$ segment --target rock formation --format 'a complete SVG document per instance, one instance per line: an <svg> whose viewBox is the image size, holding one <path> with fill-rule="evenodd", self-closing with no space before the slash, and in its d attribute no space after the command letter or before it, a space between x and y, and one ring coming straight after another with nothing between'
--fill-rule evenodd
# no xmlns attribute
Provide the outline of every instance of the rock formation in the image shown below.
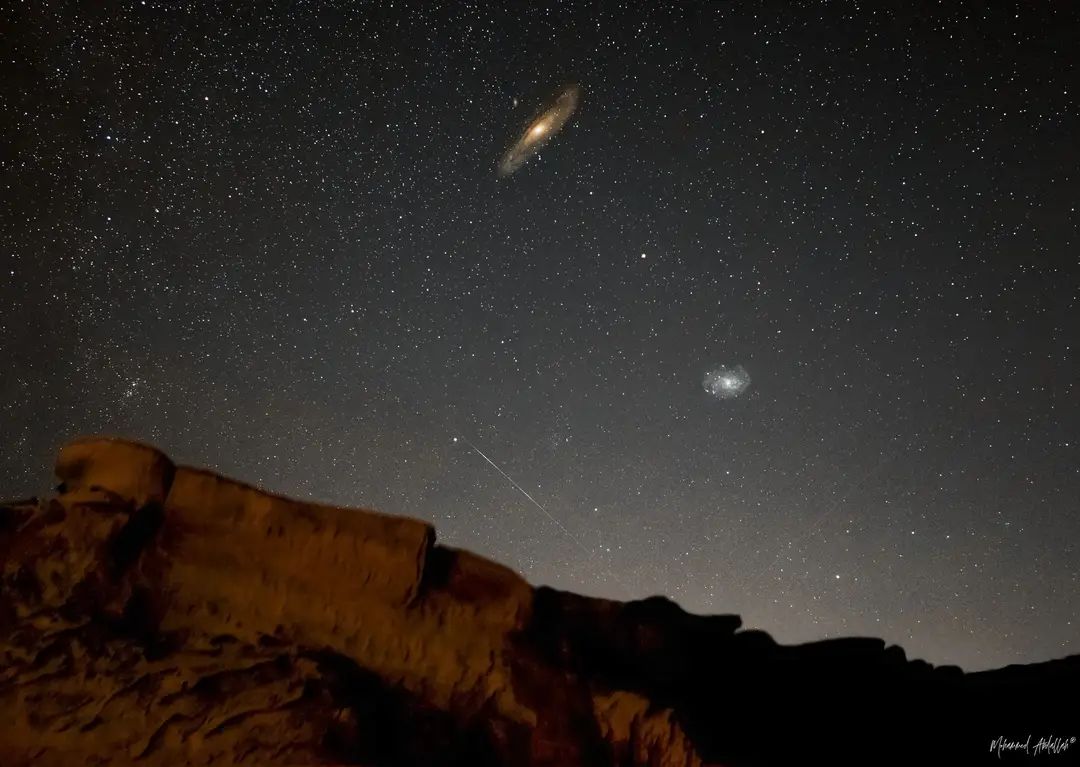
<svg viewBox="0 0 1080 767"><path fill-rule="evenodd" d="M832 764L970 764L1025 757L1016 747L995 751L995 738L1024 742L1033 757L1040 737L1050 738L1047 763L1070 764L1078 757L1080 658L974 674L907 659L901 648L862 637L782 647L762 632L741 630L738 615L693 616L662 597L623 603L532 587L513 571L465 551L438 545L430 524L366 510L337 508L285 499L206 471L176 465L153 447L96 437L65 445L57 459L58 495L0 506L0 764L259 764L652 766Z"/></svg>

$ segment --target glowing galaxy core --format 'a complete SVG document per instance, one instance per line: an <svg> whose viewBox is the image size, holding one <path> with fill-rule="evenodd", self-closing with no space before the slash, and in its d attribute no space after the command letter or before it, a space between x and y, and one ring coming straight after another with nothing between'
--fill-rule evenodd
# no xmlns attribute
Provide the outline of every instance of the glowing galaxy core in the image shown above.
<svg viewBox="0 0 1080 767"><path fill-rule="evenodd" d="M566 123L576 109L581 90L576 86L570 86L561 92L552 104L531 121L515 142L504 154L498 166L499 176L508 176L520 168L527 160L538 152Z"/></svg>

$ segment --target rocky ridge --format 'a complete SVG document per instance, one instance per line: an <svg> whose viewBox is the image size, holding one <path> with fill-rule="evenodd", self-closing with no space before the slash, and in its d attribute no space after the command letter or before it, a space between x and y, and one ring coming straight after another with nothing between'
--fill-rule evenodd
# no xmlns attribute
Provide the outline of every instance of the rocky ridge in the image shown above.
<svg viewBox="0 0 1080 767"><path fill-rule="evenodd" d="M995 737L1018 743L1031 734L1026 757L1047 737L1046 758L1060 765L1077 761L1079 657L976 674L908 659L902 649L868 637L781 646L763 632L742 630L738 615L695 616L662 597L624 603L533 587L511 570L474 554L437 544L434 528L421 521L286 499L203 470L176 465L152 446L105 438L87 438L62 447L55 467L60 483L56 496L0 505L0 709L3 764L76 764L641 765L676 767L707 765L972 763L1026 758L1018 747L995 752Z"/></svg>

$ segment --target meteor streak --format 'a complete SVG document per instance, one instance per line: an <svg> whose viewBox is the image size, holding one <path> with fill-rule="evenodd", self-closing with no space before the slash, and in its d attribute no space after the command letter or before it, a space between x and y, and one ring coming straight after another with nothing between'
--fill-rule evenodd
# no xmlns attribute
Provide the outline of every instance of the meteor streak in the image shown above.
<svg viewBox="0 0 1080 767"><path fill-rule="evenodd" d="M585 554L591 558L595 555L543 506L534 498L489 457L466 438L461 437L462 441L478 454L546 516L550 520L559 528L561 532ZM610 569L608 573L630 598L633 598L633 594L630 590ZM455 441L459 438L455 437Z"/></svg>
<svg viewBox="0 0 1080 767"><path fill-rule="evenodd" d="M507 480L533 504L539 509L573 542L585 553L591 555L590 551L575 537L542 505L538 502L526 491L507 474L491 459L468 440L463 437L461 439L476 452Z"/></svg>

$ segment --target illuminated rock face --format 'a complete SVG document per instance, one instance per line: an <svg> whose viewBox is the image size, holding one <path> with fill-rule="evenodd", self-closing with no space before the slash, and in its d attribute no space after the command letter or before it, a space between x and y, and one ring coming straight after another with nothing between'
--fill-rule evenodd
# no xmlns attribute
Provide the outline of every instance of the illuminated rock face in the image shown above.
<svg viewBox="0 0 1080 767"><path fill-rule="evenodd" d="M872 751L874 764L918 760L919 749L896 740L920 731L977 760L994 738L1025 726L1054 727L1053 709L1040 705L1078 682L1076 659L1022 669L971 675L906 659L902 650L868 638L783 647L761 632L741 631L738 616L692 616L662 597L625 604L532 587L511 570L470 553L436 545L434 530L426 523L358 509L334 508L285 499L202 470L176 466L152 447L108 439L87 439L63 447L56 465L61 484L56 498L0 505L0 764L259 764L664 766L715 764L864 763L875 742L893 739L888 749Z"/></svg>
<svg viewBox="0 0 1080 767"><path fill-rule="evenodd" d="M435 546L431 525L365 510L327 507L281 498L205 471L175 466L156 449L132 443L99 439L75 442L62 449L57 466L62 492L53 500L4 506L2 629L4 668L0 707L18 726L0 731L0 750L21 762L69 764L123 758L149 764L258 762L292 764L314 761L370 764L587 764L584 751L603 751L603 734L645 755L651 743L683 742L670 718L601 696L594 712L590 694L563 710L545 704L547 694L581 698L581 690L515 650L511 639L527 627L534 590L510 569L463 551ZM644 728L641 744L628 729L632 721Z"/></svg>

